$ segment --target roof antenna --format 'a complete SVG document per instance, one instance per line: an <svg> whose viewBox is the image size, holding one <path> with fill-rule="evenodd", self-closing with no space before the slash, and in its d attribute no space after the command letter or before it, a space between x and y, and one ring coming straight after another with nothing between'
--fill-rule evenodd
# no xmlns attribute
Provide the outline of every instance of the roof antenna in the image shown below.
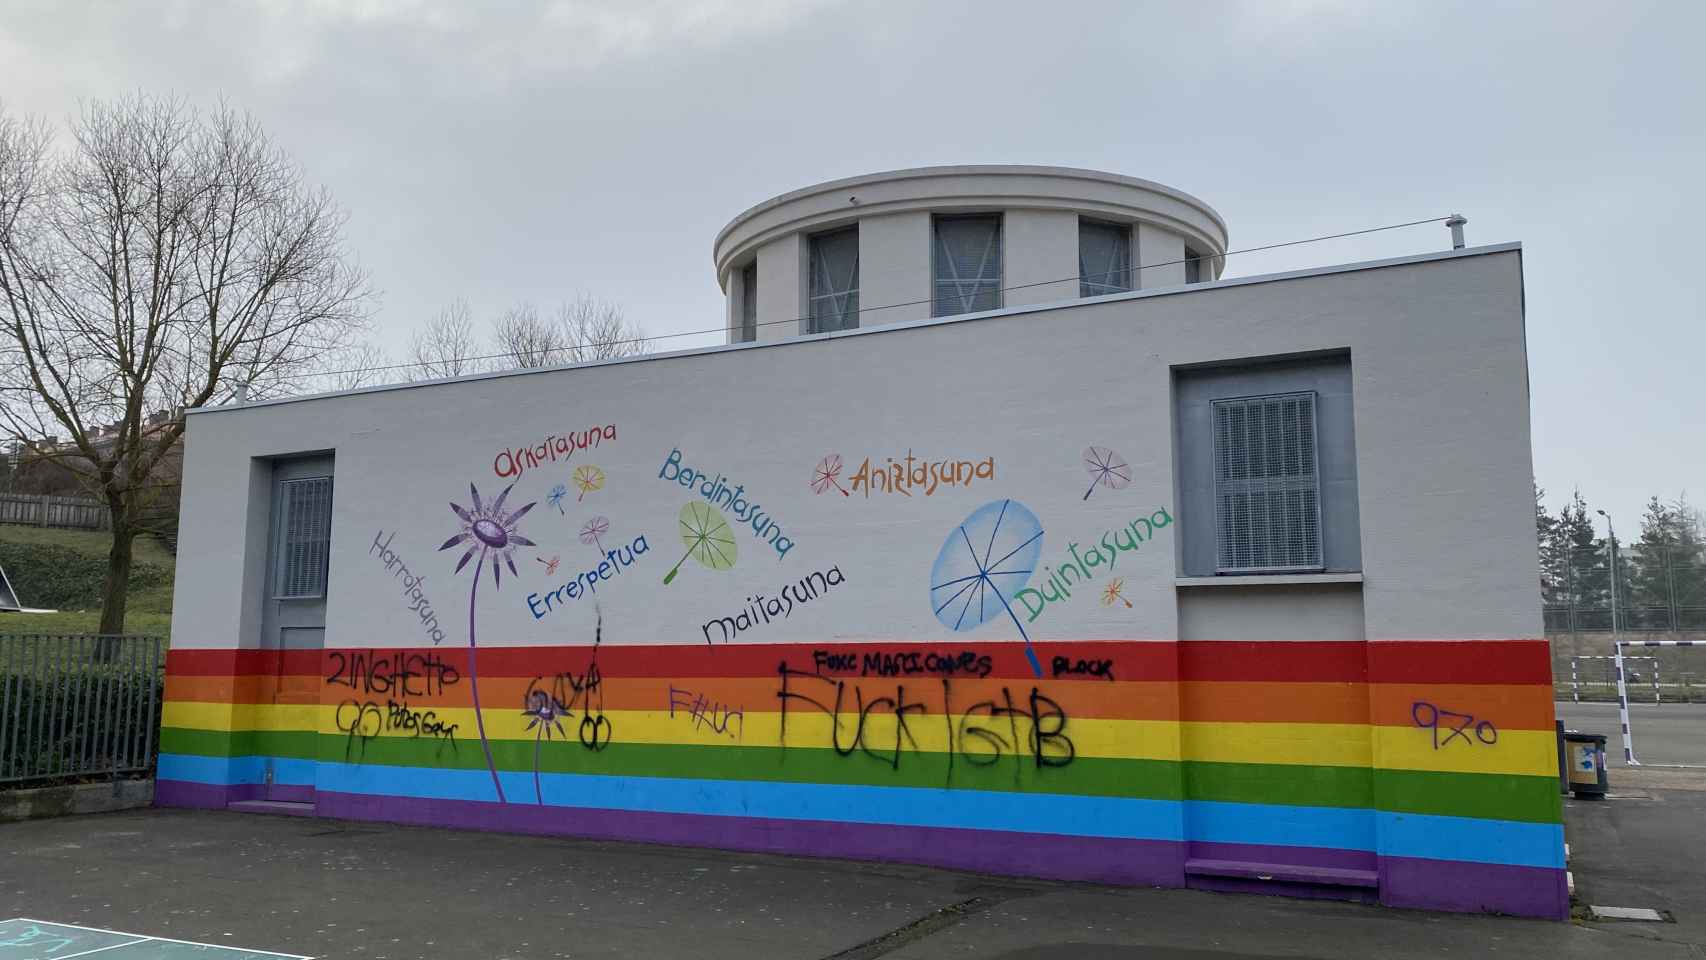
<svg viewBox="0 0 1706 960"><path fill-rule="evenodd" d="M1463 227L1468 223L1467 219L1460 214L1454 214L1446 219L1445 224L1451 230L1452 249L1464 249L1465 241Z"/></svg>

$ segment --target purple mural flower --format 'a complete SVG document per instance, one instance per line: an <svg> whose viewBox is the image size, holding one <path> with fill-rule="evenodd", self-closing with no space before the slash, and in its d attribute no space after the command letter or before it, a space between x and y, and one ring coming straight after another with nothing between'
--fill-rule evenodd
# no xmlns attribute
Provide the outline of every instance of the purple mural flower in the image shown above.
<svg viewBox="0 0 1706 960"><path fill-rule="evenodd" d="M542 790L540 780L540 747L542 739L552 739L554 732L568 738L561 719L569 712L567 707L549 692L534 688L527 695L523 715L530 718L525 729L536 729L534 764L534 774L537 802L543 806Z"/></svg>
<svg viewBox="0 0 1706 960"><path fill-rule="evenodd" d="M448 505L463 524L462 531L441 545L440 551L467 544L467 548L454 569L458 573L477 557L470 593L468 672L477 728L485 758L499 801L506 802L483 723L479 696L477 671L476 610L477 589L483 569L490 558L495 588L501 587L501 566L507 565L513 577L518 575L513 557L516 547L536 545L517 533L514 525L536 504L531 502L511 512L504 512L504 504L514 485L507 487L490 503L484 502L475 486L470 484L472 509L466 509L452 502Z"/></svg>

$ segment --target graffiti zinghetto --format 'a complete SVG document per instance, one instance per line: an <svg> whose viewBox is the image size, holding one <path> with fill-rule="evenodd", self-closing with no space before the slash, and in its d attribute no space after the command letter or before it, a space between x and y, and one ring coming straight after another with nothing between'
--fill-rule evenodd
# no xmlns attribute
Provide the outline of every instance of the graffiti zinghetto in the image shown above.
<svg viewBox="0 0 1706 960"><path fill-rule="evenodd" d="M456 667L432 653L423 654L410 651L382 652L378 650L333 650L326 653L327 659L336 665L325 679L326 684L345 686L369 695L397 693L404 697L434 697L442 695L447 687L456 685L461 679Z"/></svg>

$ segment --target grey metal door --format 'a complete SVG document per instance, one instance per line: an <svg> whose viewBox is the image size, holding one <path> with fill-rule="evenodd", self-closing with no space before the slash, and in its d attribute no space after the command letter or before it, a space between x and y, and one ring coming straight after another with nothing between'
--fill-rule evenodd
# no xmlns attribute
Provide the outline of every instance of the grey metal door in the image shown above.
<svg viewBox="0 0 1706 960"><path fill-rule="evenodd" d="M294 738L280 737L278 742L299 741L313 742L320 699L320 652L324 644L332 501L333 459L330 455L275 461L273 470L268 574L262 621L262 647L277 652L270 690L274 734L307 734ZM300 757L280 757L277 750L269 750L265 776L267 800L312 803L314 793L313 760Z"/></svg>

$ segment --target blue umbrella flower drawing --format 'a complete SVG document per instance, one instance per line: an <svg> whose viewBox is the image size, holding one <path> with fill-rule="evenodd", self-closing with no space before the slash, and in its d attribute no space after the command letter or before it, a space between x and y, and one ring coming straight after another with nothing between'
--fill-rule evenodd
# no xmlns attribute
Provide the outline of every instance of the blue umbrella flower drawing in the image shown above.
<svg viewBox="0 0 1706 960"><path fill-rule="evenodd" d="M955 631L969 631L1005 613L1012 620L1026 644L1025 653L1036 676L1042 677L1042 669L1023 625L1010 605L1008 596L1027 585L1042 550L1044 530L1035 514L1021 503L1006 498L982 505L950 532L936 558L931 572L930 601L940 623Z"/></svg>
<svg viewBox="0 0 1706 960"><path fill-rule="evenodd" d="M462 531L441 545L440 551L468 543L467 549L458 562L454 572L459 573L477 556L470 593L468 672L477 728L485 758L499 801L506 802L484 727L478 690L476 626L476 600L480 576L489 558L494 580L494 589L501 588L501 567L507 565L513 577L518 576L513 554L518 547L536 545L516 532L516 524L536 503L531 502L511 512L505 513L504 504L514 484L507 487L492 502L486 503L471 482L472 509L465 509L452 501L449 505L462 524Z"/></svg>

